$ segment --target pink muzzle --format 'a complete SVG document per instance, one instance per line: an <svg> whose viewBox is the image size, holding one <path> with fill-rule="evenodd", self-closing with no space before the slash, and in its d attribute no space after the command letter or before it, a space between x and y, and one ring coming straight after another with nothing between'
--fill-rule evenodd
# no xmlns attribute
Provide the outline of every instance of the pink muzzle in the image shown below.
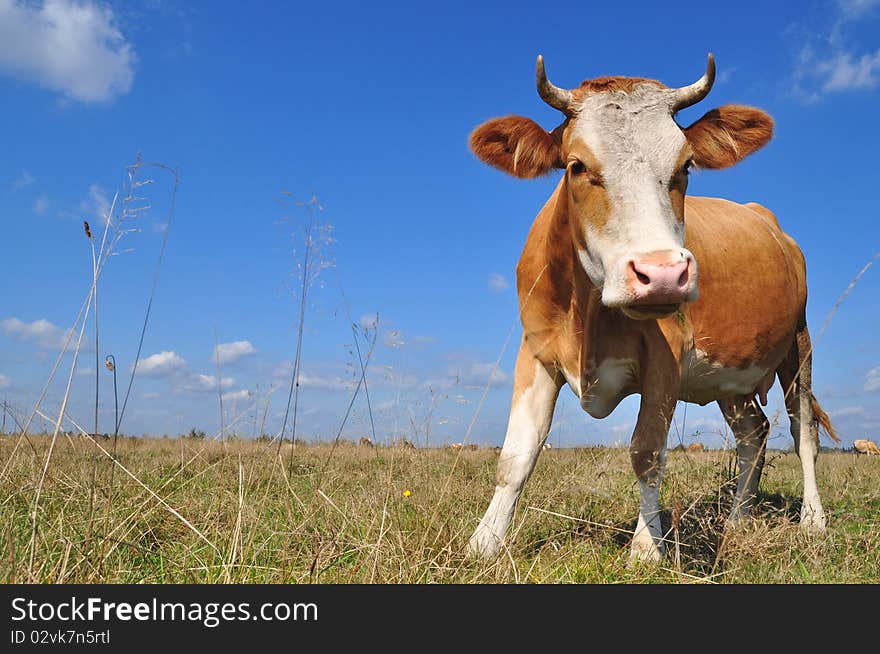
<svg viewBox="0 0 880 654"><path fill-rule="evenodd" d="M633 298L632 305L668 305L679 304L686 301L691 291L693 261L691 257L682 259L680 254L675 253L675 260L671 261L670 253L651 253L631 261L628 268L628 285Z"/></svg>

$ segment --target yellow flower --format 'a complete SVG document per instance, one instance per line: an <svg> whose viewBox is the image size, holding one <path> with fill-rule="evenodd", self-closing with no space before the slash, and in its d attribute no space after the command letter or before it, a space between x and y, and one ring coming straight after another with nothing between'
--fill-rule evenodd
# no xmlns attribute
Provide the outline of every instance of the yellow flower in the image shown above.
<svg viewBox="0 0 880 654"><path fill-rule="evenodd" d="M403 491L403 496L406 497L410 497L412 493L411 492L409 489Z"/></svg>

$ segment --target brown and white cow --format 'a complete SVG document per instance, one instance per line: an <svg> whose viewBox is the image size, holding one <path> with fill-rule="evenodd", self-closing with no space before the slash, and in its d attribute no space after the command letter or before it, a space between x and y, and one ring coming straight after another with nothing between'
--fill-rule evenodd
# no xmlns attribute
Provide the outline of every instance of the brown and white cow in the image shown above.
<svg viewBox="0 0 880 654"><path fill-rule="evenodd" d="M880 447L873 441L869 439L855 439L853 443L854 448L857 452L869 455L880 455Z"/></svg>
<svg viewBox="0 0 880 654"><path fill-rule="evenodd" d="M641 394L641 404L630 448L631 462L640 486L640 510L630 558L658 560L663 552L659 498L668 430L676 402L717 403L737 438L739 477L730 523L748 515L759 485L769 424L754 398L766 405L766 394L777 376L784 390L795 446L802 461L804 492L800 524L810 531L823 531L826 523L815 478L819 422L835 438L830 422L811 393L811 347L805 317L807 291L804 256L770 211L757 204L738 204L724 199L686 196L689 168L726 169L766 144L772 137L773 120L760 109L730 104L710 111L688 128L678 126L675 112L701 101L709 92L716 74L711 53L705 75L692 85L677 89L643 78L607 77L586 81L571 91L550 84L540 55L537 62L537 86L542 99L566 116L550 133L528 118L512 116L487 121L471 134L470 147L481 160L516 177L533 178L560 168L563 177L532 225L516 271L523 337L516 365L509 425L499 460L494 497L469 542L469 552L491 557L500 551L520 495L546 439L560 388L567 383L589 415L603 419L629 394Z"/></svg>

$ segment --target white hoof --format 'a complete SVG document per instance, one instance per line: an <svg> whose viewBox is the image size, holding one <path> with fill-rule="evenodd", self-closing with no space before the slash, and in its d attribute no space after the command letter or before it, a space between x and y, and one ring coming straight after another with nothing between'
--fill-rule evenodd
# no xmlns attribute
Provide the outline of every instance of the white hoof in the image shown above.
<svg viewBox="0 0 880 654"><path fill-rule="evenodd" d="M651 537L643 532L647 538L637 536L633 541L628 562L630 566L637 563L659 563L663 556L663 550L662 546L658 546Z"/></svg>
<svg viewBox="0 0 880 654"><path fill-rule="evenodd" d="M470 538L466 550L466 554L471 557L491 559L497 556L501 550L502 546L502 540L495 535L492 531L481 524Z"/></svg>
<svg viewBox="0 0 880 654"><path fill-rule="evenodd" d="M802 530L810 534L824 534L826 531L826 519L821 505L817 507L806 504L804 504L801 510L800 519L800 525Z"/></svg>

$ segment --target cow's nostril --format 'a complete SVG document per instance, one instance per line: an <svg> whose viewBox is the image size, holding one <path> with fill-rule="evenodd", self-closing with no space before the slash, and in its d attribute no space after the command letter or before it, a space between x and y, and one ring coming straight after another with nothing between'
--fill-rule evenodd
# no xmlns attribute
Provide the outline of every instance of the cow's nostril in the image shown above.
<svg viewBox="0 0 880 654"><path fill-rule="evenodd" d="M678 280L678 286L683 287L687 284L689 277L689 272L686 268L680 276Z"/></svg>
<svg viewBox="0 0 880 654"><path fill-rule="evenodd" d="M638 281L643 285L647 286L650 285L651 281L650 277L639 270L636 265L636 261L630 261L630 268Z"/></svg>

